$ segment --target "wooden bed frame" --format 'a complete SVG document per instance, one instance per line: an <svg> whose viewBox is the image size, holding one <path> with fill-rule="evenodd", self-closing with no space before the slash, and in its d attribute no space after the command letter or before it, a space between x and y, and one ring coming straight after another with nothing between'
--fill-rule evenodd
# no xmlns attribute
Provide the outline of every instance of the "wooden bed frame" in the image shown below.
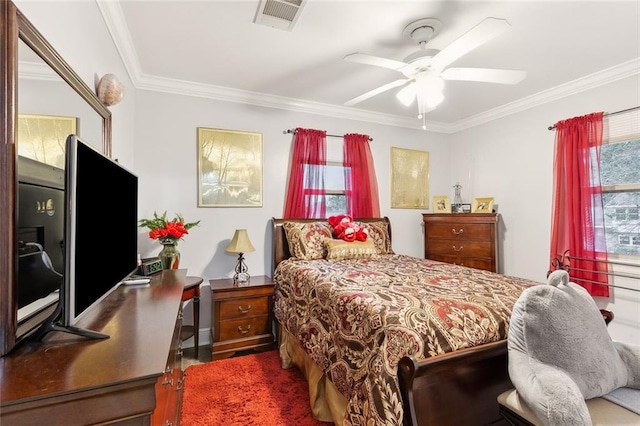
<svg viewBox="0 0 640 426"><path fill-rule="evenodd" d="M513 387L508 375L507 348L506 340L497 342L457 351L417 361L410 357L402 358L398 366L398 375L403 401L405 426L449 425L483 425L500 423L501 418L496 396ZM273 228L273 271L281 261L291 257L284 229L283 222L295 220L272 218ZM354 219L361 222L386 221L389 225L389 233L391 238L391 229L388 217L369 219ZM313 222L319 219L295 219L296 222Z"/></svg>

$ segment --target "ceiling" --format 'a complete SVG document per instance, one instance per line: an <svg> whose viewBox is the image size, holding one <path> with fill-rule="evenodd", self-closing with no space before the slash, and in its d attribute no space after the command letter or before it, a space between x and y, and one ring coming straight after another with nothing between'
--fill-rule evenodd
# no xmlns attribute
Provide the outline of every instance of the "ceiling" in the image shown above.
<svg viewBox="0 0 640 426"><path fill-rule="evenodd" d="M515 112L595 86L640 73L640 1L453 1L307 0L292 32L253 23L259 7L259 0L159 1L98 0L98 4L136 88L166 91L408 127L420 128L416 104L406 108L395 99L396 88L351 107L344 107L345 102L369 90L403 77L398 71L344 61L343 56L356 52L400 60L419 49L413 41L402 37L402 29L419 18L436 18L442 22L443 28L427 45L441 50L487 17L506 18L512 27L506 32L458 59L450 66L526 70L528 76L517 85L456 81L447 81L444 91L445 100L426 116L429 130L451 132Z"/></svg>

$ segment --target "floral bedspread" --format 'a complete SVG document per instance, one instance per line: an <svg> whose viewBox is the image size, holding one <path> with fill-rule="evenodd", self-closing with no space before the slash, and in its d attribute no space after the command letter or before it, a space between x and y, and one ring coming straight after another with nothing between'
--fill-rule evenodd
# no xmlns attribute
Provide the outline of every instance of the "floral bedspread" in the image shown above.
<svg viewBox="0 0 640 426"><path fill-rule="evenodd" d="M402 402L397 376L397 365L402 356L413 355L417 360L506 338L511 309L524 288L538 283L527 280L464 267L401 255L381 255L379 259L335 261L317 260L286 260L280 263L274 275L276 283L275 314L280 323L297 338L300 344L348 400L345 425L401 425L403 416Z"/></svg>

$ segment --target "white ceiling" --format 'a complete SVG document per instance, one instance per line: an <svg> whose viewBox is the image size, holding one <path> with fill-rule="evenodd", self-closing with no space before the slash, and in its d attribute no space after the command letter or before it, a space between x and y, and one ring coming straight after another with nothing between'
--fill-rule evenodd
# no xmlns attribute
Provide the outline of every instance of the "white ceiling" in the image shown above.
<svg viewBox="0 0 640 426"><path fill-rule="evenodd" d="M291 32L253 23L259 4L259 0L159 1L98 0L98 4L136 87L228 100L417 128L423 123L416 118L417 106L404 107L396 99L394 89L351 107L342 106L349 99L403 76L396 71L343 61L344 55L357 52L400 60L418 49L413 41L401 38L403 27L417 19L433 17L444 23L441 32L428 43L431 48L442 49L487 17L505 18L512 25L511 29L454 62L451 66L526 70L528 74L524 81L514 86L486 83L455 81L446 82L444 102L427 115L429 129L439 131L454 131L624 77L640 73L640 1L446 1L308 0L295 27Z"/></svg>

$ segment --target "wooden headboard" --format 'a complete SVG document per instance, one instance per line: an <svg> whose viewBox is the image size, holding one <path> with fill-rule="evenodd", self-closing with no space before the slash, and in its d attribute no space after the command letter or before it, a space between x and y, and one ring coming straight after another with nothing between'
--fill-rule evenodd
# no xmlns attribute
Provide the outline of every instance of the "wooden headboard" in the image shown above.
<svg viewBox="0 0 640 426"><path fill-rule="evenodd" d="M273 250L272 257L273 261L272 268L272 274L281 261L291 257L287 240L283 224L288 221L307 223L322 221L324 219L292 219L272 218L272 224ZM357 222L378 222L382 221L387 223L389 232L389 237L391 240L391 226L388 217L384 217L380 218L358 218L353 220Z"/></svg>

